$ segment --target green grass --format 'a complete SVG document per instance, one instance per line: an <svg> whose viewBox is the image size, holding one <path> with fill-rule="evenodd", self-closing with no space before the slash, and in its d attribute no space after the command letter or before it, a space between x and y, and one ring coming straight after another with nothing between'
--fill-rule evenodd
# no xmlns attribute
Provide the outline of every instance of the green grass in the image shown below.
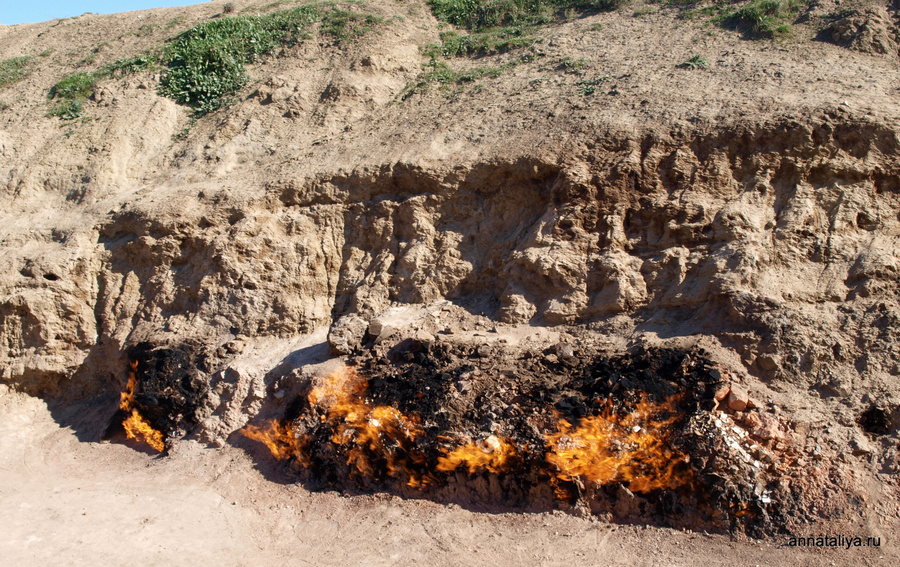
<svg viewBox="0 0 900 567"><path fill-rule="evenodd" d="M72 100L82 100L86 99L92 94L96 84L97 78L94 73L87 73L81 72L69 76L60 81L53 86L50 91L50 97L55 99Z"/></svg>
<svg viewBox="0 0 900 567"><path fill-rule="evenodd" d="M169 21L164 27L165 30L169 30L176 27L183 25L186 21L186 15L181 15Z"/></svg>
<svg viewBox="0 0 900 567"><path fill-rule="evenodd" d="M726 7L716 4L699 8L693 8L687 9L681 12L678 17L684 20L695 20L703 18L712 18L716 21L719 21L719 18L723 13L732 14Z"/></svg>
<svg viewBox="0 0 900 567"><path fill-rule="evenodd" d="M446 62L432 60L431 65L432 69L421 74L416 81L408 85L401 96L401 100L406 100L415 94L426 92L432 84L436 84L446 93L451 92L451 87L463 85L467 83L473 83L483 78L496 78L503 74L509 66L485 67L479 67L463 71L453 69Z"/></svg>
<svg viewBox="0 0 900 567"><path fill-rule="evenodd" d="M10 58L0 61L0 89L13 84L25 78L30 72L29 64L31 57L27 56Z"/></svg>
<svg viewBox="0 0 900 567"><path fill-rule="evenodd" d="M556 61L556 69L564 72L568 74L575 74L579 75L583 73L588 65L587 59L582 58L574 59L570 57L565 57Z"/></svg>
<svg viewBox="0 0 900 567"><path fill-rule="evenodd" d="M81 115L83 102L87 100L93 93L98 82L109 77L121 77L137 72L154 68L160 55L147 53L130 58L121 59L92 72L80 72L66 77L54 85L48 93L49 98L58 102L50 109L49 115L59 117L65 120L71 119Z"/></svg>
<svg viewBox="0 0 900 567"><path fill-rule="evenodd" d="M357 39L370 32L377 25L383 23L383 18L370 14L363 14L334 8L321 15L320 33L330 36L338 42Z"/></svg>
<svg viewBox="0 0 900 567"><path fill-rule="evenodd" d="M801 5L800 0L753 0L734 12L725 12L717 19L723 27L743 31L749 38L774 38L788 36L792 30L788 20L795 17Z"/></svg>
<svg viewBox="0 0 900 567"><path fill-rule="evenodd" d="M460 27L475 31L504 26L531 26L550 23L559 19L564 19L567 11L571 14L613 10L624 4L626 0L428 0L434 15L439 19Z"/></svg>
<svg viewBox="0 0 900 567"><path fill-rule="evenodd" d="M104 78L108 76L117 77L121 77L143 71L157 69L159 58L159 53L145 53L134 57L121 59L114 62L102 68L99 73L99 78Z"/></svg>
<svg viewBox="0 0 900 567"><path fill-rule="evenodd" d="M693 56L681 64L677 65L678 68L690 69L691 70L702 69L706 68L707 60L699 55L693 55Z"/></svg>
<svg viewBox="0 0 900 567"><path fill-rule="evenodd" d="M440 20L466 30L467 34L449 32L442 37L442 43L426 48L426 54L432 57L479 56L505 52L535 44L536 40L531 36L536 27L554 22L573 19L585 13L614 10L629 0L427 0L433 15Z"/></svg>
<svg viewBox="0 0 900 567"><path fill-rule="evenodd" d="M66 121L76 119L82 115L83 111L82 101L78 100L63 100L51 107L48 113L49 116L56 117Z"/></svg>
<svg viewBox="0 0 900 567"><path fill-rule="evenodd" d="M432 58L445 57L476 56L504 53L522 47L527 47L535 44L536 38L528 35L526 29L518 27L499 27L482 32L478 32L462 35L455 31L449 31L441 34L441 43L428 45L423 54Z"/></svg>
<svg viewBox="0 0 900 567"><path fill-rule="evenodd" d="M609 78L609 74L591 79L581 79L575 83L576 87L576 91L579 96L586 96L593 95L596 91L596 87L601 83Z"/></svg>

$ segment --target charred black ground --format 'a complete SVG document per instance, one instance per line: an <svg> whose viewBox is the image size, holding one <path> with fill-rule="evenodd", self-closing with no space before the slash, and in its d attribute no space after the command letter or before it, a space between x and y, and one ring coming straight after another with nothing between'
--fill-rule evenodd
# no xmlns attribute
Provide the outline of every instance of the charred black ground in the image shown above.
<svg viewBox="0 0 900 567"><path fill-rule="evenodd" d="M760 408L724 414L716 397L723 385L723 373L703 349L684 350L638 346L627 352L605 353L583 346L560 343L545 350L516 350L497 343L476 345L406 339L392 345L368 344L347 361L360 381L357 402L368 408L383 408L409 419L416 434L386 434L368 442L359 429L347 428L346 415L338 419L310 399L317 380L295 381L295 397L277 414L279 426L302 445L302 458L291 452L290 475L314 489L335 489L352 493L387 491L406 497L425 498L487 510L543 510L558 508L604 515L610 519L722 531L739 530L759 535L784 529L786 517L803 517L802 494L781 480L790 459L783 458L785 447L771 441L754 442L747 423L759 423ZM599 416L625 419L639 407L654 407L652 419L665 423L662 447L673 463L670 472L685 480L666 488L641 490L624 478L598 484L575 475L565 475L548 459L553 435L575 430ZM159 346L142 343L129 352L136 379L133 407L169 440L195 428L209 387L203 378L209 359L197 345ZM440 462L457 446L500 442L512 448L502 467L441 467ZM118 411L106 433L107 438L120 433L125 413ZM630 467L633 474L658 475L659 467L638 463Z"/></svg>
<svg viewBox="0 0 900 567"><path fill-rule="evenodd" d="M208 371L205 354L200 347L190 343L183 343L176 346L161 346L143 342L129 350L128 357L136 377L135 397L133 406L152 427L169 438L181 437L199 423L198 412L208 392L208 382L203 376L203 371ZM128 414L119 408L102 438L110 439L124 433L122 423Z"/></svg>
<svg viewBox="0 0 900 567"><path fill-rule="evenodd" d="M717 421L711 412L716 406L715 394L722 381L722 373L702 349L689 351L640 347L613 356L562 343L543 351L514 352L499 346L472 346L407 339L390 348L378 346L360 352L349 361L366 381L365 402L372 406L388 406L420 419L423 435L392 445L393 464L406 471L399 474L376 452L366 453L373 466L370 474L362 474L351 465L353 447L336 443L340 428L307 398L314 384L308 382L286 409L282 423L288 424L305 443L308 462L294 470L309 486L353 492L387 491L406 496L454 502L479 509L582 509L621 521L634 521L717 530L744 530L754 533L778 531L781 514L771 510L778 489L768 471L773 470L772 452L760 446L768 455L740 454L721 433L729 427ZM547 433L556 431L562 419L577 428L583 421L602 414L626 415L642 402L660 404L670 401L668 415L657 416L672 421L666 441L674 453L688 456L680 466L693 480L677 488L635 493L623 481L594 486L579 479L561 480L547 461ZM517 451L503 471L436 470L435 464L459 439L483 440L492 435L509 440ZM411 475L419 486L408 486Z"/></svg>

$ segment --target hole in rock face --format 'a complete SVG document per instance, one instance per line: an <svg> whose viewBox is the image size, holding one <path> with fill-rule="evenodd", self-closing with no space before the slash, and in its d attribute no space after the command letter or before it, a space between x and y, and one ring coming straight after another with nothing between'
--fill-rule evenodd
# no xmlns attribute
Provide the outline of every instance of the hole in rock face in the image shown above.
<svg viewBox="0 0 900 567"><path fill-rule="evenodd" d="M858 422L861 428L868 433L878 435L884 435L889 434L893 424L890 416L887 411L873 404L861 414Z"/></svg>
<svg viewBox="0 0 900 567"><path fill-rule="evenodd" d="M59 276L56 275L52 273L44 273L43 278L49 281L55 281L59 280Z"/></svg>
<svg viewBox="0 0 900 567"><path fill-rule="evenodd" d="M477 347L403 340L392 352L360 354L348 366L306 385L279 420L253 424L242 430L245 436L264 444L275 457L291 462L299 480L348 491L391 491L408 497L421 497L479 507L538 509L577 507L628 521L653 521L665 524L720 529L776 526L769 466L757 461L749 434L723 412L712 412L721 374L703 352L639 348L630 353L611 356L561 349L555 352L510 354L492 346L487 356Z"/></svg>

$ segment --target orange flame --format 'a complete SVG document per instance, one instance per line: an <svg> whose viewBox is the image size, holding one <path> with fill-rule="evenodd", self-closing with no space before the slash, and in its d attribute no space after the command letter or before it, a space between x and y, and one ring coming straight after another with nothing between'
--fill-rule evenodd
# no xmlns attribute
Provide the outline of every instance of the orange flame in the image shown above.
<svg viewBox="0 0 900 567"><path fill-rule="evenodd" d="M484 469L492 473L497 474L507 469L511 461L516 455L516 451L513 445L505 439L492 435L480 443L469 442L440 457L436 469L447 472L456 470L460 465L465 465L470 475L480 469Z"/></svg>
<svg viewBox="0 0 900 567"><path fill-rule="evenodd" d="M161 432L154 429L139 413L137 409L132 409L131 414L123 423L126 434L128 438L143 442L160 452L165 450L164 436Z"/></svg>
<svg viewBox="0 0 900 567"><path fill-rule="evenodd" d="M324 408L328 420L338 424L331 440L336 444L349 445L348 463L364 476L375 476L375 468L370 457L382 461L389 475L398 478L406 477L408 486L418 487L428 483L428 479L416 470L425 466L425 457L413 449L412 445L416 438L423 433L417 419L408 417L395 408L388 406L370 406L363 397L366 389L366 380L352 368L344 367L330 375L318 386L311 391L308 398L311 404Z"/></svg>
<svg viewBox="0 0 900 567"><path fill-rule="evenodd" d="M415 442L424 432L418 419L390 406L376 406L365 398L367 382L354 368L344 367L329 375L308 394L310 406L319 409L321 421L332 428L331 443L345 447L346 462L355 474L374 479L381 472L405 481L410 487L422 487L435 480L430 471L452 472L462 467L471 475L481 471L498 474L509 470L520 454L510 440L492 434L481 442L466 439L453 449L447 448L435 463L428 463ZM557 432L545 434L547 464L555 468L552 480L561 495L564 491L557 483L581 479L600 484L623 481L634 492L676 488L693 481L686 454L672 448L669 438L669 428L677 419L674 398L662 404L650 403L645 396L631 412L623 415L615 412L609 402L601 415L582 419L577 427L560 418ZM265 444L276 458L295 460L310 467L309 438L297 435L291 425L273 421L261 427L247 426L243 435Z"/></svg>
<svg viewBox="0 0 900 567"><path fill-rule="evenodd" d="M243 433L248 438L261 442L266 445L274 457L281 459L293 458L305 465L308 465L308 458L305 451L306 439L296 435L292 427L288 424L284 424L273 420L263 427L247 425Z"/></svg>
<svg viewBox="0 0 900 567"><path fill-rule="evenodd" d="M119 409L129 413L129 417L122 422L127 438L145 443L161 453L165 450L165 441L162 432L155 430L140 414L136 408L132 408L134 401L134 391L137 384L136 374L138 362L132 362L126 391L120 393L120 402Z"/></svg>
<svg viewBox="0 0 900 567"><path fill-rule="evenodd" d="M678 418L674 412L674 399L661 404L649 403L645 397L630 414L620 417L609 404L602 415L582 419L577 428L562 418L559 423L559 432L547 436L547 461L556 467L558 480L570 481L578 477L600 484L617 481L628 483L629 489L635 492L647 492L658 489L673 489L688 483L692 478L691 470L683 465L689 460L685 454L672 449L668 441L668 428Z"/></svg>
<svg viewBox="0 0 900 567"><path fill-rule="evenodd" d="M324 410L322 421L335 425L332 443L348 446L347 463L363 476L374 477L376 473L376 461L383 465L391 477L404 478L409 486L419 488L430 480L418 470L424 470L425 457L413 449L413 442L423 432L417 419L407 417L397 409L389 406L371 406L364 398L367 382L353 368L344 367L325 378L308 396L309 403ZM261 428L247 425L243 435L265 444L276 458L284 459L294 458L306 467L311 463L305 449L308 439L296 436L291 427L274 421Z"/></svg>

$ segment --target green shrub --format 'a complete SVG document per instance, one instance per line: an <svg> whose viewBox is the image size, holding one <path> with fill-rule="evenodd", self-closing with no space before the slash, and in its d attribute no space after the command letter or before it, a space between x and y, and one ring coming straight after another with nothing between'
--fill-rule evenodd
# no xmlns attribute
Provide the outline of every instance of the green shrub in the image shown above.
<svg viewBox="0 0 900 567"><path fill-rule="evenodd" d="M199 116L219 108L247 82L243 64L255 61L260 55L272 52L277 46L294 44L306 37L302 31L321 17L313 4L285 11L271 14L228 17L199 24L178 36L165 55L167 70L162 78L159 93L181 103L192 107Z"/></svg>
<svg viewBox="0 0 900 567"><path fill-rule="evenodd" d="M0 61L0 88L13 84L25 78L30 72L28 65L31 58L30 56L25 56L21 57L16 57Z"/></svg>
<svg viewBox="0 0 900 567"><path fill-rule="evenodd" d="M222 107L247 81L244 65L255 61L262 55L270 53L278 47L293 45L308 37L305 30L315 22L321 21L321 32L340 41L359 37L384 20L377 16L334 9L321 13L317 5L308 4L297 8L264 15L245 15L220 18L202 23L180 34L166 48L119 60L92 72L77 73L58 82L50 91L50 98L78 103L77 113L81 114L81 103L91 95L98 81L110 77L120 77L164 65L165 72L161 79L158 93L193 108L198 117ZM50 112L55 116L69 116L77 111L74 107L63 109L61 103Z"/></svg>

